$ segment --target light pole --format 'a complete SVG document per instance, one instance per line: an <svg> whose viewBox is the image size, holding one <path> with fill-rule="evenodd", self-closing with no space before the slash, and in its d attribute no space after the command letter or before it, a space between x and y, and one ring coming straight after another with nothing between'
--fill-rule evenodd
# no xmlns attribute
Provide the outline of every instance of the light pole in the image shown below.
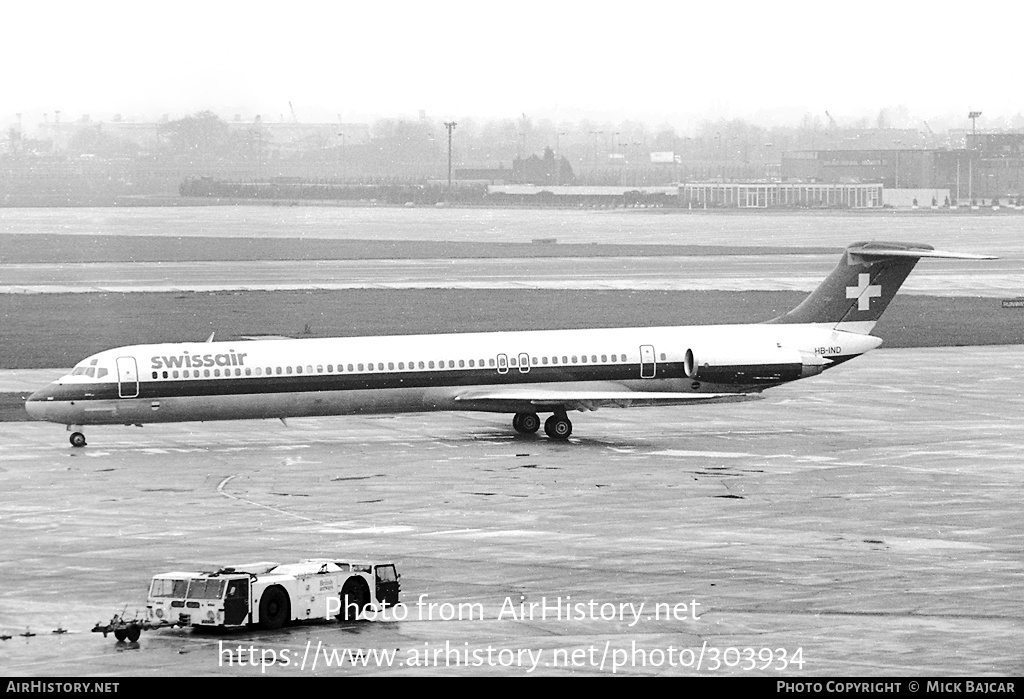
<svg viewBox="0 0 1024 699"><path fill-rule="evenodd" d="M452 187L452 133L458 122L451 121L449 122L443 122L448 132L448 190L451 191Z"/></svg>
<svg viewBox="0 0 1024 699"><path fill-rule="evenodd" d="M561 185L561 174L562 170L561 166L560 145L560 137L567 134L569 132L556 132L556 160L555 164L556 170L556 184Z"/></svg>
<svg viewBox="0 0 1024 699"><path fill-rule="evenodd" d="M340 136L342 140L341 156L342 176L343 182L346 176L347 164L345 158L345 154L346 134L339 132L337 136Z"/></svg>
<svg viewBox="0 0 1024 699"><path fill-rule="evenodd" d="M969 198L973 207L974 202L973 195L973 152L976 147L976 119L981 116L982 112L973 110L969 112L968 117L972 122L972 140L971 147L969 151Z"/></svg>

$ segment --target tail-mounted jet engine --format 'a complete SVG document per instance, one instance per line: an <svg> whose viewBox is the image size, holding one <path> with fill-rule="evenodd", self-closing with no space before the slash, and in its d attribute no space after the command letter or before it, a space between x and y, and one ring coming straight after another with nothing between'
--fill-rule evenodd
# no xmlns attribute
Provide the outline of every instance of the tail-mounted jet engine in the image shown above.
<svg viewBox="0 0 1024 699"><path fill-rule="evenodd" d="M826 365L826 360L818 356L790 348L775 345L765 346L745 347L701 347L687 349L684 362L684 371L687 378L722 384L772 384L790 381L820 374Z"/></svg>

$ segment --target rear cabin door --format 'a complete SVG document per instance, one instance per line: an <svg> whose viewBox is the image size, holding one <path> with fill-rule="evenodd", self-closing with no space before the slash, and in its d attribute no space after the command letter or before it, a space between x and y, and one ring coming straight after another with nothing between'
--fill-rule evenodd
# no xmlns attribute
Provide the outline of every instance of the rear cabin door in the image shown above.
<svg viewBox="0 0 1024 699"><path fill-rule="evenodd" d="M530 358L529 354L525 353L519 353L519 369L520 373L528 373L530 370Z"/></svg>
<svg viewBox="0 0 1024 699"><path fill-rule="evenodd" d="M228 581L224 604L224 625L241 625L245 622L250 610L249 593L249 579L243 578Z"/></svg>
<svg viewBox="0 0 1024 699"><path fill-rule="evenodd" d="M139 384L137 366L134 357L117 357L116 362L118 375L119 389L119 397L124 398L134 398L139 396Z"/></svg>
<svg viewBox="0 0 1024 699"><path fill-rule="evenodd" d="M641 361L641 378L648 379L655 378L656 372L656 368L655 351L653 345L640 345Z"/></svg>
<svg viewBox="0 0 1024 699"><path fill-rule="evenodd" d="M399 579L394 565L382 565L376 567L375 580L376 594L377 600L386 606L394 606L398 604L399 598Z"/></svg>

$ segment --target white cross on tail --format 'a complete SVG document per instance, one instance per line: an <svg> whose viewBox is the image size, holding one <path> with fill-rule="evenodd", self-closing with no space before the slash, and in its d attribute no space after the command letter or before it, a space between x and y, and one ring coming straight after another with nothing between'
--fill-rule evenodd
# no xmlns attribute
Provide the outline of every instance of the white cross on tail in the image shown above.
<svg viewBox="0 0 1024 699"><path fill-rule="evenodd" d="M858 279L858 286L854 286L846 287L846 299L858 299L858 311L865 311L870 309L870 299L882 296L882 290L880 285L870 285L870 274L866 273L860 273Z"/></svg>

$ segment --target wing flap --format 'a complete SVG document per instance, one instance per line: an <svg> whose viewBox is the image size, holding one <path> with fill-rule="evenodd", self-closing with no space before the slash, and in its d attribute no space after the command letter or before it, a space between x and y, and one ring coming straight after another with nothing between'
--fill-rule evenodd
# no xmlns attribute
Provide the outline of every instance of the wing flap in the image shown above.
<svg viewBox="0 0 1024 699"><path fill-rule="evenodd" d="M455 402L468 408L485 406L492 411L507 406L508 411L521 411L524 406L545 407L561 407L567 410L589 411L604 407L628 407L699 404L746 401L760 399L758 394L654 392L620 390L552 389L534 388L497 387L464 391L455 397Z"/></svg>

